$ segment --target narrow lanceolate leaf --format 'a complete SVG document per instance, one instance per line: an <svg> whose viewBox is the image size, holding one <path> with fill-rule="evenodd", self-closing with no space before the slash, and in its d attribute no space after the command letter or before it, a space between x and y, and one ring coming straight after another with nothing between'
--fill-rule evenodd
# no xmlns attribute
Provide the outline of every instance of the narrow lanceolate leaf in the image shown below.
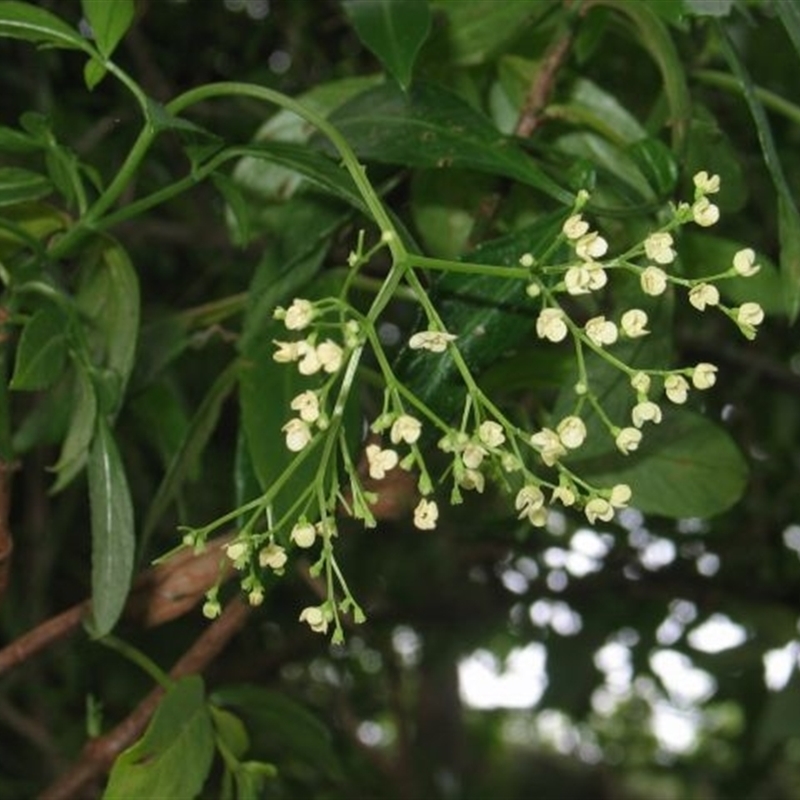
<svg viewBox="0 0 800 800"><path fill-rule="evenodd" d="M214 734L211 716L206 703L202 678L189 675L173 685L165 695L143 737L117 758L102 800L130 800L134 798L180 798L188 800L199 795L212 764L214 753Z"/></svg>
<svg viewBox="0 0 800 800"><path fill-rule="evenodd" d="M91 28L97 47L104 56L108 57L113 51L133 21L134 15L134 0L82 0L83 12Z"/></svg>
<svg viewBox="0 0 800 800"><path fill-rule="evenodd" d="M130 587L135 545L134 518L130 494L123 466L113 436L104 418L100 416L88 463L88 478L92 540L92 631L95 636L105 635L113 628L123 609Z"/></svg>
<svg viewBox="0 0 800 800"><path fill-rule="evenodd" d="M66 357L66 317L56 305L48 305L35 313L27 323L22 333L16 355L15 366L10 385L13 390L36 390L45 388L53 384L62 373Z"/></svg>
<svg viewBox="0 0 800 800"><path fill-rule="evenodd" d="M793 193L787 181L764 108L758 97L748 70L723 26L718 24L723 53L740 84L756 128L764 160L778 195L779 223L779 236L781 248L780 266L787 299L787 309L791 322L795 321L800 311L800 213L794 199Z"/></svg>
<svg viewBox="0 0 800 800"><path fill-rule="evenodd" d="M404 90L410 85L414 61L430 30L431 19L428 0L345 0L344 8L360 39L377 57L389 73L396 79Z"/></svg>
<svg viewBox="0 0 800 800"><path fill-rule="evenodd" d="M458 167L509 177L531 186L567 205L573 202L572 194L560 186L545 173L534 160L498 131L492 122L459 97L438 86L426 84L416 84L407 94L392 85L382 85L366 91L347 103L331 115L331 120L361 158L406 166L439 168Z"/></svg>
<svg viewBox="0 0 800 800"><path fill-rule="evenodd" d="M15 167L0 167L0 206L14 205L20 203L45 197L52 192L53 186L46 176L26 169Z"/></svg>
<svg viewBox="0 0 800 800"><path fill-rule="evenodd" d="M0 36L15 38L67 48L88 49L87 44L78 32L52 13L29 3L7 0L0 3Z"/></svg>

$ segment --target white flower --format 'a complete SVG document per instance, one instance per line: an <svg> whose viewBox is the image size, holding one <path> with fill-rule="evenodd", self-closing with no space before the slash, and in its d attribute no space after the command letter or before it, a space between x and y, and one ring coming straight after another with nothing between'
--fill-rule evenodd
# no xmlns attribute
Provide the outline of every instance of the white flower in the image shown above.
<svg viewBox="0 0 800 800"><path fill-rule="evenodd" d="M644 372L639 371L632 376L630 382L633 389L639 394L647 395L651 385L651 377Z"/></svg>
<svg viewBox="0 0 800 800"><path fill-rule="evenodd" d="M387 472L396 467L399 461L398 455L394 450L388 449L382 449L378 444L369 444L366 448L365 452L369 468L369 473L370 477L376 480L380 480L384 478Z"/></svg>
<svg viewBox="0 0 800 800"><path fill-rule="evenodd" d="M709 201L707 197L700 197L692 206L692 215L695 223L702 227L709 227L714 225L719 219L720 215L719 208Z"/></svg>
<svg viewBox="0 0 800 800"><path fill-rule="evenodd" d="M585 440L587 433L586 426L581 418L573 415L565 418L559 423L556 429L561 443L566 447L570 449L575 449L580 447Z"/></svg>
<svg viewBox="0 0 800 800"><path fill-rule="evenodd" d="M297 343L297 351L300 357L298 368L299 372L303 375L309 376L317 373L322 368L316 348L306 341L301 341Z"/></svg>
<svg viewBox="0 0 800 800"><path fill-rule="evenodd" d="M272 542L259 552L258 560L261 567L266 568L270 568L277 571L282 569L285 565L287 561L287 556L283 547Z"/></svg>
<svg viewBox="0 0 800 800"><path fill-rule="evenodd" d="M264 598L264 593L262 587L258 587L251 590L248 595L248 602L250 606L256 607L260 606L263 602Z"/></svg>
<svg viewBox="0 0 800 800"><path fill-rule="evenodd" d="M756 326L762 323L764 319L764 312L762 307L757 302L746 302L741 305L736 312L736 319L738 324L744 326Z"/></svg>
<svg viewBox="0 0 800 800"><path fill-rule="evenodd" d="M700 171L693 176L693 183L697 190L702 194L710 194L717 193L720 188L720 176L715 174L710 175L705 171Z"/></svg>
<svg viewBox="0 0 800 800"><path fill-rule="evenodd" d="M312 547L316 538L316 530L315 526L307 522L299 522L293 526L290 536L290 540L296 544L299 548L308 548Z"/></svg>
<svg viewBox="0 0 800 800"><path fill-rule="evenodd" d="M422 498L417 505L414 511L414 517L413 522L415 527L421 530L430 530L435 529L439 514L438 506L435 501Z"/></svg>
<svg viewBox="0 0 800 800"><path fill-rule="evenodd" d="M311 430L306 422L298 418L293 418L284 425L281 430L285 433L286 439L286 445L289 450L293 452L298 452L304 449L308 445L312 438Z"/></svg>
<svg viewBox="0 0 800 800"><path fill-rule="evenodd" d="M307 607L302 610L299 616L299 621L307 623L312 631L325 634L327 632L329 623L328 614L320 607Z"/></svg>
<svg viewBox="0 0 800 800"><path fill-rule="evenodd" d="M391 427L390 436L392 443L396 445L402 442L409 444L415 443L420 438L422 424L420 420L408 414L401 414L394 422Z"/></svg>
<svg viewBox="0 0 800 800"><path fill-rule="evenodd" d="M596 520L607 521L611 520L614 514L614 509L608 500L600 497L595 497L588 501L585 507L584 512L590 524L593 524Z"/></svg>
<svg viewBox="0 0 800 800"><path fill-rule="evenodd" d="M571 240L577 240L584 236L589 230L589 224L583 219L581 214L574 214L566 220L562 227L562 231L567 238Z"/></svg>
<svg viewBox="0 0 800 800"><path fill-rule="evenodd" d="M541 295L542 288L540 284L536 282L532 282L526 286L526 292L527 296L531 298L535 298Z"/></svg>
<svg viewBox="0 0 800 800"><path fill-rule="evenodd" d="M666 394L669 400L676 404L682 404L686 402L689 388L689 383L682 375L672 374L665 379L664 386Z"/></svg>
<svg viewBox="0 0 800 800"><path fill-rule="evenodd" d="M484 476L480 471L472 469L466 469L459 475L458 482L460 487L466 490L475 490L479 493L483 493L485 485L485 480Z"/></svg>
<svg viewBox="0 0 800 800"><path fill-rule="evenodd" d="M629 485L625 484L615 484L612 488L609 500L610 504L615 508L625 508L632 496L632 491Z"/></svg>
<svg viewBox="0 0 800 800"><path fill-rule="evenodd" d="M519 263L522 267L529 268L533 267L535 263L535 259L531 253L523 253L519 259Z"/></svg>
<svg viewBox="0 0 800 800"><path fill-rule="evenodd" d="M290 404L291 409L298 412L302 420L308 423L313 423L320 417L319 400L317 394L309 390L302 393L293 398Z"/></svg>
<svg viewBox="0 0 800 800"><path fill-rule="evenodd" d="M248 545L244 542L239 541L231 543L226 546L225 550L227 557L233 562L235 569L242 569L247 563Z"/></svg>
<svg viewBox="0 0 800 800"><path fill-rule="evenodd" d="M316 355L319 362L324 371L330 374L338 372L342 366L343 356L343 349L329 338L316 347Z"/></svg>
<svg viewBox="0 0 800 800"><path fill-rule="evenodd" d="M273 360L280 363L287 363L296 361L301 355L299 346L300 342L286 342L273 340L273 344L277 346L278 350L273 355Z"/></svg>
<svg viewBox="0 0 800 800"><path fill-rule="evenodd" d="M575 245L576 253L582 260L591 261L601 258L606 254L608 247L606 240L595 231L587 234L578 239Z"/></svg>
<svg viewBox="0 0 800 800"><path fill-rule="evenodd" d="M608 279L606 271L601 264L593 262L587 262L586 267L589 272L589 289L594 291L604 287L607 283Z"/></svg>
<svg viewBox="0 0 800 800"><path fill-rule="evenodd" d="M576 497L572 489L564 485L560 485L554 489L551 499L551 503L557 501L566 507L570 507L575 504L577 498Z"/></svg>
<svg viewBox="0 0 800 800"><path fill-rule="evenodd" d="M552 342L560 342L567 336L568 330L567 326L563 319L564 315L563 311L558 308L545 308L540 313L537 319L536 326L536 333L540 338L547 339Z"/></svg>
<svg viewBox="0 0 800 800"><path fill-rule="evenodd" d="M464 466L470 469L478 469L487 453L484 447L474 442L469 442L465 447L461 456Z"/></svg>
<svg viewBox="0 0 800 800"><path fill-rule="evenodd" d="M733 268L741 277L749 277L754 275L760 270L761 266L755 263L755 254L752 249L748 248L739 251L734 255L733 262Z"/></svg>
<svg viewBox="0 0 800 800"><path fill-rule="evenodd" d="M700 283L691 288L689 295L689 303L700 311L704 311L707 306L714 306L718 305L720 298L719 291L715 286L705 283Z"/></svg>
<svg viewBox="0 0 800 800"><path fill-rule="evenodd" d="M657 296L663 294L667 286L667 276L665 272L658 267L650 265L640 274L640 282L642 290L646 295Z"/></svg>
<svg viewBox="0 0 800 800"><path fill-rule="evenodd" d="M445 351L449 343L457 339L456 335L441 331L426 330L415 333L409 340L409 347L412 349L425 349L436 353L440 353Z"/></svg>
<svg viewBox="0 0 800 800"><path fill-rule="evenodd" d="M642 436L641 431L634 427L625 427L620 430L615 439L615 444L622 454L626 455L638 449Z"/></svg>
<svg viewBox="0 0 800 800"><path fill-rule="evenodd" d="M718 368L714 365L706 362L702 362L697 364L692 373L692 382L695 387L700 390L704 390L713 386L716 381L716 373Z"/></svg>
<svg viewBox="0 0 800 800"><path fill-rule="evenodd" d="M488 447L494 448L502 445L506 440L503 427L499 423L489 420L482 422L478 429L478 438Z"/></svg>
<svg viewBox="0 0 800 800"><path fill-rule="evenodd" d="M276 319L283 319L286 328L290 330L301 330L307 327L313 319L314 313L314 309L313 305L310 301L296 297L289 308L285 310L280 308L276 310L274 315Z"/></svg>
<svg viewBox="0 0 800 800"><path fill-rule="evenodd" d="M578 295L590 293L589 287L591 279L590 271L586 265L576 265L568 268L564 279L567 292L571 295Z"/></svg>
<svg viewBox="0 0 800 800"><path fill-rule="evenodd" d="M645 422L652 422L656 424L660 423L662 418L662 413L660 407L652 401L643 401L635 405L631 415L633 424L637 428L641 428Z"/></svg>
<svg viewBox="0 0 800 800"><path fill-rule="evenodd" d="M676 252L673 248L673 239L672 235L666 232L656 232L649 235L644 242L644 248L648 259L662 265L669 264L675 260Z"/></svg>
<svg viewBox="0 0 800 800"><path fill-rule="evenodd" d="M646 328L648 321L648 316L642 309L631 309L623 313L620 322L620 326L624 334L630 338L637 338L648 334L649 332Z"/></svg>
<svg viewBox="0 0 800 800"><path fill-rule="evenodd" d="M515 507L519 514L519 519L527 518L534 526L540 527L544 525L546 521L546 510L544 507L544 496L541 490L537 485L529 484L522 487L517 494L515 501Z"/></svg>
<svg viewBox="0 0 800 800"><path fill-rule="evenodd" d="M605 316L600 315L587 321L584 327L587 336L598 346L609 345L617 341L618 335L618 330L616 325L612 322L606 320Z"/></svg>
<svg viewBox="0 0 800 800"><path fill-rule="evenodd" d="M530 440L532 445L538 449L543 462L548 466L553 466L560 457L566 454L566 450L562 444L558 435L552 430L548 428L544 428L539 432L532 435Z"/></svg>

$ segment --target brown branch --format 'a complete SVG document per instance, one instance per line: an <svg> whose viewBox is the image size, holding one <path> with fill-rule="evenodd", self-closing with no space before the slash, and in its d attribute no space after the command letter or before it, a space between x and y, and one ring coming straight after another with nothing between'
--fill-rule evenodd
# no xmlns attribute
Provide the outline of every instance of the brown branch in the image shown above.
<svg viewBox="0 0 800 800"><path fill-rule="evenodd" d="M162 687L158 687L147 695L133 711L112 730L86 744L79 760L40 795L40 800L75 800L85 788L96 782L109 771L118 755L141 736L158 705L165 691ZM219 618L211 624L174 666L169 675L174 679L201 672L217 657L232 638L244 625L252 609L237 597L225 609Z"/></svg>
<svg viewBox="0 0 800 800"><path fill-rule="evenodd" d="M202 599L206 591L220 578L225 579L231 574L231 563L220 554L231 537L230 533L208 542L204 550L198 554L187 548L163 563L146 570L134 581L132 593L126 605L125 615L148 627L159 625L186 613ZM0 650L0 676L48 647L68 637L78 629L90 610L90 601L86 600L47 620Z"/></svg>

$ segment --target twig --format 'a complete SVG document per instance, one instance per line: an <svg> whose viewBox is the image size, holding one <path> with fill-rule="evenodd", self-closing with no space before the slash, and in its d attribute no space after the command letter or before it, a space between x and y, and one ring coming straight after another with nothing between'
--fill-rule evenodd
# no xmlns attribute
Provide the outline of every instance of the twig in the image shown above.
<svg viewBox="0 0 800 800"><path fill-rule="evenodd" d="M149 693L127 717L108 733L87 743L78 762L52 784L39 796L39 800L75 800L85 788L108 772L119 754L139 738L156 709L165 689L158 687ZM225 609L219 618L211 624L174 666L169 675L174 679L201 672L215 659L233 637L244 625L251 611L250 607L236 597Z"/></svg>

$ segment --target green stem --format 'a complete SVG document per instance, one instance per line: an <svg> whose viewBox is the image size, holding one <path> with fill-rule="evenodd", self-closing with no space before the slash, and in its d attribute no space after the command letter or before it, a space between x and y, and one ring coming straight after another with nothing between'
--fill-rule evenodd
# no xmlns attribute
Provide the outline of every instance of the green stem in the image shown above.
<svg viewBox="0 0 800 800"><path fill-rule="evenodd" d="M173 682L169 675L165 672L151 659L138 649L118 638L112 635L106 635L99 641L104 645L117 652L139 667L146 673L152 677L155 682L165 689L169 689Z"/></svg>

